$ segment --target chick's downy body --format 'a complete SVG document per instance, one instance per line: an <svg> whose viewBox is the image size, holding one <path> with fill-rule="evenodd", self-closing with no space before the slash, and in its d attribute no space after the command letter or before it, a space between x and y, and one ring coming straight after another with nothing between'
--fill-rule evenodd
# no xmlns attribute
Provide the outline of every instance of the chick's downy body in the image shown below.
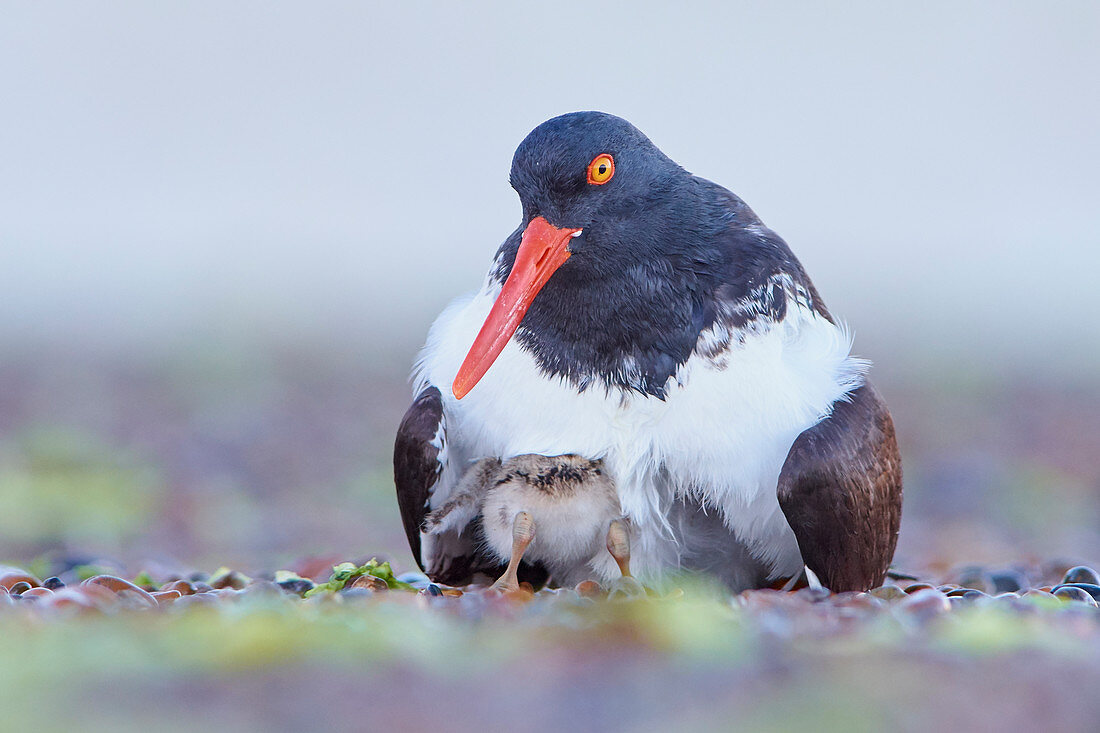
<svg viewBox="0 0 1100 733"><path fill-rule="evenodd" d="M534 539L524 554L525 561L541 564L550 574L551 583L566 586L593 577L607 580L618 575L614 559L607 550L606 539L610 523L622 515L614 483L599 462L573 455L551 456L528 454L507 459L485 458L475 463L466 473L450 500L425 518L425 531L434 535L462 527L479 517L485 549L503 564L511 558L515 519L522 511L530 514L534 524Z"/></svg>

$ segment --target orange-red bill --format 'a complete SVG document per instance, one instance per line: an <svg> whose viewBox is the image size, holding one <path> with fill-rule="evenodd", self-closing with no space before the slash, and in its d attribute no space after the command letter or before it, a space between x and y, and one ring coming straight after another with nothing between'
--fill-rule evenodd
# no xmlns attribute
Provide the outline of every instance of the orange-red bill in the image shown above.
<svg viewBox="0 0 1100 733"><path fill-rule="evenodd" d="M452 393L460 400L477 384L494 362L517 329L535 297L553 274L570 256L567 246L571 238L582 230L556 227L541 217L535 217L524 230L513 267L473 344L458 372L452 386Z"/></svg>

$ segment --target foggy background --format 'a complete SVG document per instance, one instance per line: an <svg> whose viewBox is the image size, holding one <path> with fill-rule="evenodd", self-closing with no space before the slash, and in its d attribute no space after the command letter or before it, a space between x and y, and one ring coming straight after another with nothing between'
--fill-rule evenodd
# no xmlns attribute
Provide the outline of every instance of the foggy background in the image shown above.
<svg viewBox="0 0 1100 733"><path fill-rule="evenodd" d="M835 314L849 322L894 412L905 452L907 502L901 559L959 561L1024 552L1096 553L1100 506L1100 298L1100 142L1100 7L1094 3L847 3L832 10L810 3L591 4L217 3L0 3L0 559L61 550L272 566L286 556L388 553L408 568L387 461L394 431L410 395L404 379L431 320L451 297L479 285L493 253L521 216L506 176L515 146L537 123L563 112L594 108L626 117L686 169L731 188L791 244Z"/></svg>

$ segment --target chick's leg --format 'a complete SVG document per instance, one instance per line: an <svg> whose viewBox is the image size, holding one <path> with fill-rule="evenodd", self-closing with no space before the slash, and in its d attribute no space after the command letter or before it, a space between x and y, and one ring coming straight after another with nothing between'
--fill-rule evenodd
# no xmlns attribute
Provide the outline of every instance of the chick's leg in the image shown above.
<svg viewBox="0 0 1100 733"><path fill-rule="evenodd" d="M615 519L609 525L606 545L608 550L615 560L623 577L632 577L629 566L630 558L630 544L628 528L625 519Z"/></svg>
<svg viewBox="0 0 1100 733"><path fill-rule="evenodd" d="M518 568L524 554L535 537L535 524L531 514L525 511L516 513L513 523L513 541L510 560L504 574L493 584L492 588L505 591L514 591L519 589Z"/></svg>

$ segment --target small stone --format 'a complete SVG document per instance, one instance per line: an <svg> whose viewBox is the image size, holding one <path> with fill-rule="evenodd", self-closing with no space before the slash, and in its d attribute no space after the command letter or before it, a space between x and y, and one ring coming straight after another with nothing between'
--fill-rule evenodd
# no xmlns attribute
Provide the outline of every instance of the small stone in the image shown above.
<svg viewBox="0 0 1100 733"><path fill-rule="evenodd" d="M405 572L395 578L399 581L410 584L417 590L424 590L431 581L427 576L422 573L416 572Z"/></svg>
<svg viewBox="0 0 1100 733"><path fill-rule="evenodd" d="M104 585L92 584L86 585L82 583L78 586L70 587L57 592L58 596L63 592L76 591L83 595L94 606L101 609L113 608L118 605L119 600L115 592Z"/></svg>
<svg viewBox="0 0 1100 733"><path fill-rule="evenodd" d="M935 587L928 583L918 582L920 583L914 583L909 585L904 588L904 592L910 595L922 590L936 590Z"/></svg>
<svg viewBox="0 0 1100 733"><path fill-rule="evenodd" d="M285 591L303 597L305 593L315 587L314 583L308 579L302 578L296 578L277 583L277 585Z"/></svg>
<svg viewBox="0 0 1100 733"><path fill-rule="evenodd" d="M81 590L66 587L55 591L52 596L42 599L43 607L60 609L65 608L92 611L100 607L94 599ZM104 589L99 589L110 596L110 602L104 605L114 604L114 595Z"/></svg>
<svg viewBox="0 0 1100 733"><path fill-rule="evenodd" d="M42 582L42 587L52 590L56 590L65 587L65 583L55 576L53 576L46 579Z"/></svg>
<svg viewBox="0 0 1100 733"><path fill-rule="evenodd" d="M575 587L576 592L582 597L593 598L602 597L605 593L604 589L597 581L591 580L587 580L579 582Z"/></svg>
<svg viewBox="0 0 1100 733"><path fill-rule="evenodd" d="M374 594L374 592L364 587L347 587L339 593L339 599L347 601L351 601L371 598Z"/></svg>
<svg viewBox="0 0 1100 733"><path fill-rule="evenodd" d="M1085 566L1075 566L1066 572L1061 584L1077 584L1081 583L1100 586L1100 576L1096 571L1089 567Z"/></svg>
<svg viewBox="0 0 1100 733"><path fill-rule="evenodd" d="M645 597L646 593L644 588L637 580L632 577L623 576L614 580L609 584L608 593L609 600L638 598Z"/></svg>
<svg viewBox="0 0 1100 733"><path fill-rule="evenodd" d="M1071 584L1062 584L1059 588L1072 587L1080 589L1089 594L1095 601L1100 602L1100 585L1084 583L1075 583Z"/></svg>
<svg viewBox="0 0 1100 733"><path fill-rule="evenodd" d="M161 588L161 592L176 591L183 595L194 595L197 591L195 585L191 581L180 579L164 584Z"/></svg>
<svg viewBox="0 0 1100 733"><path fill-rule="evenodd" d="M873 596L888 601L895 600L906 596L905 591L899 586L892 584L885 584L868 592Z"/></svg>
<svg viewBox="0 0 1100 733"><path fill-rule="evenodd" d="M1068 601L1084 602L1091 605L1097 605L1092 596L1086 591L1073 585L1062 585L1054 588L1052 593L1056 597Z"/></svg>
<svg viewBox="0 0 1100 733"><path fill-rule="evenodd" d="M896 607L902 612L921 621L926 621L950 610L952 606L951 602L945 594L933 588L919 590L898 603Z"/></svg>
<svg viewBox="0 0 1100 733"><path fill-rule="evenodd" d="M919 578L916 574L895 568L889 568L886 574L886 577L891 580L914 581Z"/></svg>
<svg viewBox="0 0 1100 733"><path fill-rule="evenodd" d="M246 587L240 590L240 594L252 597L284 597L281 587L277 584L270 580L262 579L254 579Z"/></svg>
<svg viewBox="0 0 1100 733"><path fill-rule="evenodd" d="M98 586L112 591L122 599L136 606L151 608L156 607L157 602L149 593L130 582L116 576L108 575L98 575L81 582L81 587Z"/></svg>
<svg viewBox="0 0 1100 733"><path fill-rule="evenodd" d="M443 596L443 592L439 585L434 583L430 583L426 589L426 594L433 596Z"/></svg>
<svg viewBox="0 0 1100 733"><path fill-rule="evenodd" d="M33 587L23 591L21 595L24 597L44 597L51 596L55 593L53 591L44 587Z"/></svg>
<svg viewBox="0 0 1100 733"><path fill-rule="evenodd" d="M834 603L839 608L847 608L859 610L876 610L886 605L884 600L866 592L850 592L838 594L834 597Z"/></svg>
<svg viewBox="0 0 1100 733"><path fill-rule="evenodd" d="M187 596L183 596L172 603L173 609L184 609L192 607L214 606L217 602L216 597L209 593L199 593Z"/></svg>
<svg viewBox="0 0 1100 733"><path fill-rule="evenodd" d="M389 590L386 582L382 579L369 574L364 574L354 577L346 588L362 588L374 592L380 592ZM441 591L438 593L432 593L432 595L442 595L442 591L438 585L433 583L424 586L429 589L434 586Z"/></svg>
<svg viewBox="0 0 1100 733"><path fill-rule="evenodd" d="M8 587L8 592L13 596L19 596L33 587L31 584L25 581L19 581Z"/></svg>
<svg viewBox="0 0 1100 733"><path fill-rule="evenodd" d="M460 597L464 595L464 591L458 588L449 586L442 586L441 584L440 588L444 596L451 597Z"/></svg>
<svg viewBox="0 0 1100 733"><path fill-rule="evenodd" d="M151 594L159 606L167 605L183 597L183 594L177 590L167 590L163 591L156 591Z"/></svg>
<svg viewBox="0 0 1100 733"><path fill-rule="evenodd" d="M981 566L966 566L959 569L954 573L955 581L960 587L973 589L988 593L992 589L993 584L988 573Z"/></svg>
<svg viewBox="0 0 1100 733"><path fill-rule="evenodd" d="M39 584L38 580L32 575L16 568L3 568L0 574L0 587L2 587L10 592L13 586L19 583L25 583L30 587L37 587Z"/></svg>
<svg viewBox="0 0 1100 733"><path fill-rule="evenodd" d="M1028 587L1029 583L1020 573L1010 570L999 572L991 573L989 577L992 583L992 591L994 595L1009 592L1018 592Z"/></svg>
<svg viewBox="0 0 1100 733"><path fill-rule="evenodd" d="M250 583L252 579L237 571L223 567L214 573L207 582L211 588L218 589L231 588L235 590L240 590Z"/></svg>

